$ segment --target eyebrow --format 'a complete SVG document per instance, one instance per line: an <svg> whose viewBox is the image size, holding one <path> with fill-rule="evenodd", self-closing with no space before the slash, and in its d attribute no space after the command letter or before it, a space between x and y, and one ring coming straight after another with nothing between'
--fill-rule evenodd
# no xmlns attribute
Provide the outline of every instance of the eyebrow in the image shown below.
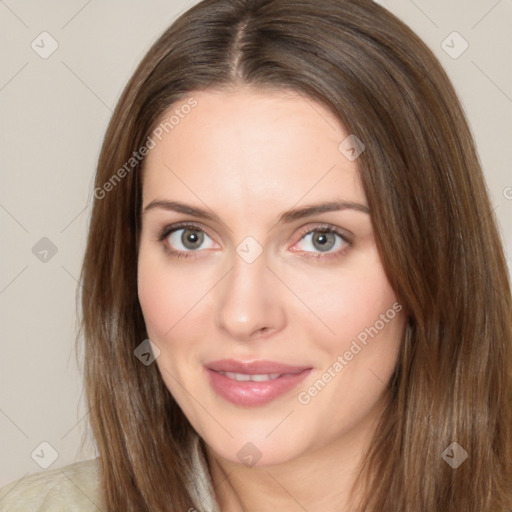
<svg viewBox="0 0 512 512"><path fill-rule="evenodd" d="M278 222L285 223L289 223L304 218L327 212L340 211L349 209L369 214L370 212L369 207L365 205L351 201L335 200L308 205L304 207L288 210L280 215ZM143 213L144 214L151 210L159 208L170 211L186 214L207 220L214 221L222 223L221 219L215 214L209 211L196 207L191 206L177 201L172 201L159 199L155 199L144 208Z"/></svg>

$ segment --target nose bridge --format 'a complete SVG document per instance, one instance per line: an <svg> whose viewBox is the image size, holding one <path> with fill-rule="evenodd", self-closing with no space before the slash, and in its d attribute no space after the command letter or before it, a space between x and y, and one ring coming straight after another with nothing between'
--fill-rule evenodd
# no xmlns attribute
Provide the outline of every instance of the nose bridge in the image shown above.
<svg viewBox="0 0 512 512"><path fill-rule="evenodd" d="M272 274L268 268L266 254L262 251L255 257L255 249L250 240L245 240L238 246L236 251L233 255L231 271L224 277L217 303L217 321L220 328L228 332L233 337L242 340L263 329L277 329L283 318L281 307L276 291L276 287L270 283Z"/></svg>

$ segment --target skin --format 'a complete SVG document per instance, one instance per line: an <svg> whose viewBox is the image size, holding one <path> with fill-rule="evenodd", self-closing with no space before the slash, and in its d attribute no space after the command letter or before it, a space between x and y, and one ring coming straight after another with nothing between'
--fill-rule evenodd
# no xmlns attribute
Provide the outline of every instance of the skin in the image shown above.
<svg viewBox="0 0 512 512"><path fill-rule="evenodd" d="M307 404L299 402L299 393L306 391L349 349L357 336L395 306L397 299L386 277L374 241L370 214L350 209L322 213L288 223L277 222L281 212L323 201L344 200L367 205L358 174L357 160L349 161L338 146L349 135L330 111L322 104L292 92L263 91L247 87L221 91L206 90L193 95L198 105L158 142L146 157L143 184L143 209L154 200L174 200L215 212L222 222L201 219L185 214L154 207L144 212L138 263L138 294L150 338L161 351L156 363L168 389L207 445L217 499L223 512L273 510L314 512L348 510L347 500L361 455L367 447L384 404L383 394L395 367L405 324L404 311L397 312L361 350ZM236 406L215 393L207 380L203 363L226 358L248 361L264 359L314 368L301 386L261 407ZM198 249L184 244L181 230L158 242L158 233L167 226L186 220L206 234ZM351 234L351 244L332 234L327 252L306 233L325 223ZM264 251L250 264L235 251L247 236L252 236ZM250 441L262 457L252 466L243 463L236 453ZM193 258L178 258L165 252L167 247L192 254Z"/></svg>

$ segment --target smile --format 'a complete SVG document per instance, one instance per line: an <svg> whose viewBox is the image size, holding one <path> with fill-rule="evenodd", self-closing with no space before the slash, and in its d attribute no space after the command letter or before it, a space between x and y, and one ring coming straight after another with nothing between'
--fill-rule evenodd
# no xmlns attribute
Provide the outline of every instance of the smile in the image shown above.
<svg viewBox="0 0 512 512"><path fill-rule="evenodd" d="M203 365L208 381L214 392L225 400L238 406L247 407L263 406L280 397L284 398L302 382L312 371L312 367L302 366L292 366L282 363L270 361L260 361L244 362L232 360L220 360Z"/></svg>

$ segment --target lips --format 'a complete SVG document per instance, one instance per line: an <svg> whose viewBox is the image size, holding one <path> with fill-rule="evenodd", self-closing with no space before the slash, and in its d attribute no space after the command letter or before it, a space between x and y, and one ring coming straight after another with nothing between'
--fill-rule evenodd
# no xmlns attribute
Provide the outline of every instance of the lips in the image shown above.
<svg viewBox="0 0 512 512"><path fill-rule="evenodd" d="M305 366L294 366L272 361L259 361L243 362L229 359L210 362L204 365L211 386L215 392L226 400L240 406L261 406L294 389L310 372L313 368Z"/></svg>

